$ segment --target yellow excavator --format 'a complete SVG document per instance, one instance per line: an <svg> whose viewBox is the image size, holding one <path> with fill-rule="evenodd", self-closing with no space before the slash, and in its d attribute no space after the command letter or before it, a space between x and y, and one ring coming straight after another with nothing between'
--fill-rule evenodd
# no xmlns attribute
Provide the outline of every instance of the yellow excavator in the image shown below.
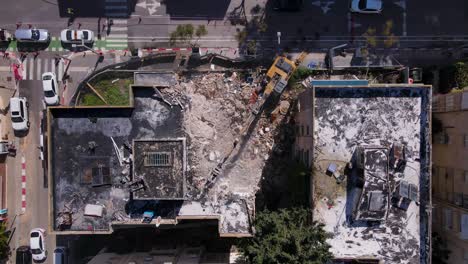
<svg viewBox="0 0 468 264"><path fill-rule="evenodd" d="M219 162L215 168L211 171L210 176L204 188L204 191L199 195L204 195L209 188L213 185L217 177L222 174L226 162L229 163L233 153L235 153L239 146L249 139L248 131L255 127L256 123L254 120L259 118L259 115L263 110L265 104L271 95L280 96L284 90L290 78L299 65L305 58L307 54L306 52L302 52L294 62L284 56L277 56L272 65L267 72L265 78L262 82L265 84L261 98L257 98L252 108L252 113L245 122L243 127L240 132L240 137L233 143L233 147L226 152L221 162Z"/></svg>
<svg viewBox="0 0 468 264"><path fill-rule="evenodd" d="M281 95L287 85L290 78L300 63L304 60L307 55L307 52L302 52L295 61L293 61L284 56L277 56L272 65L267 72L265 76L267 83L263 91L262 97L258 100L257 100L252 109L254 114L258 114L262 109L265 103L272 93L272 91L274 95Z"/></svg>

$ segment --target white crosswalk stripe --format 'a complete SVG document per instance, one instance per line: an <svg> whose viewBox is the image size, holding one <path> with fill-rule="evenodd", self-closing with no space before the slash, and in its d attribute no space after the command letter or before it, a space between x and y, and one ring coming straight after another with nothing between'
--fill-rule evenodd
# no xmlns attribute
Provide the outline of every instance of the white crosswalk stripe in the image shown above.
<svg viewBox="0 0 468 264"><path fill-rule="evenodd" d="M115 26L111 26L111 30L109 35L106 36L106 47L112 49L119 48L124 49L128 47L128 33L127 20L123 19L113 19L113 22Z"/></svg>
<svg viewBox="0 0 468 264"><path fill-rule="evenodd" d="M49 58L45 59L41 58L28 58L23 61L22 66L22 72L23 80L41 80L42 74L46 72L54 72L57 76L57 81L61 81L64 73L65 67L62 59L57 67L54 58Z"/></svg>

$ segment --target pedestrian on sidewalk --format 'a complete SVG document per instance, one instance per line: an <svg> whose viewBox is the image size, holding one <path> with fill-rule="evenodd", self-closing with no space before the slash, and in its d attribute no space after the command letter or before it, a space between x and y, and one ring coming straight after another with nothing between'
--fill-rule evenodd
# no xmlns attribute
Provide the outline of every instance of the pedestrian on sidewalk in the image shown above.
<svg viewBox="0 0 468 264"><path fill-rule="evenodd" d="M139 16L138 23L139 24L141 24L142 20L141 16L140 18Z"/></svg>
<svg viewBox="0 0 468 264"><path fill-rule="evenodd" d="M78 23L78 29L80 29L82 24L80 23Z"/></svg>

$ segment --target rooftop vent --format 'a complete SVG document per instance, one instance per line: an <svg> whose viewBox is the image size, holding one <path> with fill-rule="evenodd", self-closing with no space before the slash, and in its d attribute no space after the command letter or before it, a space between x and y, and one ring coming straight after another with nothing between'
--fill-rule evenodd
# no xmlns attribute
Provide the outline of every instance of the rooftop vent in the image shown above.
<svg viewBox="0 0 468 264"><path fill-rule="evenodd" d="M145 152L144 157L144 166L156 166L161 167L170 166L172 165L171 154L170 152Z"/></svg>

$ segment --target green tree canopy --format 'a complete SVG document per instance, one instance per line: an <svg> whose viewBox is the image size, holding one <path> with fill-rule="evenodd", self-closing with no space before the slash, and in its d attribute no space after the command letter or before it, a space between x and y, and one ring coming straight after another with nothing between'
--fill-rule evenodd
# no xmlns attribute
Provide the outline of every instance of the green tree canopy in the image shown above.
<svg viewBox="0 0 468 264"><path fill-rule="evenodd" d="M8 244L9 236L10 233L7 229L6 223L2 222L1 224L0 222L0 260L4 260L8 258L10 254L10 248Z"/></svg>
<svg viewBox="0 0 468 264"><path fill-rule="evenodd" d="M323 224L310 221L310 214L308 210L301 208L291 208L272 212L267 210L257 214L254 224L256 233L254 237L241 240L239 244L239 248L246 259L251 263L260 263L264 264L273 263L323 264L331 259L332 255L329 251L330 246L325 241L328 236L323 229Z"/></svg>

